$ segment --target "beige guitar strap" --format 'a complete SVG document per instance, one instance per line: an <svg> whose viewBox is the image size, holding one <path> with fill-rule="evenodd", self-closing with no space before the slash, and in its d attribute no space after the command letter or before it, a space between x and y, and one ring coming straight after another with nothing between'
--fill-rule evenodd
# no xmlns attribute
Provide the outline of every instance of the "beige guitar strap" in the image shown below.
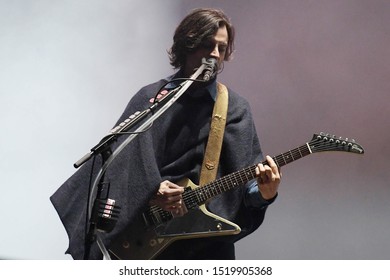
<svg viewBox="0 0 390 280"><path fill-rule="evenodd" d="M228 106L228 91L225 85L218 82L217 85L217 95L215 103L213 110L209 136L206 148L202 166L199 185L201 186L215 180L217 174L224 133L225 129L227 112Z"/></svg>

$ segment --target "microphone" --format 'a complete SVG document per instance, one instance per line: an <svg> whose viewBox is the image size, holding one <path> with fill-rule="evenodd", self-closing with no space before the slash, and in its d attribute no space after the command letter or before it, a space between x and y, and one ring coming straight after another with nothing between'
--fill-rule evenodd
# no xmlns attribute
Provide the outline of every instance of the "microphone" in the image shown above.
<svg viewBox="0 0 390 280"><path fill-rule="evenodd" d="M203 77L204 82L205 81L208 81L216 75L216 71L218 67L217 60L218 59L213 58L207 59L203 58L201 63L206 65L205 70Z"/></svg>

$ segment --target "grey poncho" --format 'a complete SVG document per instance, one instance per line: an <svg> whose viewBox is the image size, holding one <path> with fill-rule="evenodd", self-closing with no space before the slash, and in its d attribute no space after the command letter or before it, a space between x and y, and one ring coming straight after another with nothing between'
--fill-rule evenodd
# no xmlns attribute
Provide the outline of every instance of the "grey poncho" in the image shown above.
<svg viewBox="0 0 390 280"><path fill-rule="evenodd" d="M152 127L135 138L115 159L105 174L105 180L110 183L110 192L109 197L116 200L117 205L122 207L120 217L113 231L104 235L104 243L108 248L113 240L131 223L135 216L140 214L158 189L161 181L168 180L176 182L185 177L198 184L203 155L208 136L214 101L210 93L215 87L215 81L210 85L195 91L190 89L160 117L154 122ZM229 88L229 105L226 125L218 173L218 178L257 163L262 157L260 146L248 102ZM97 155L93 169L91 160L85 164L58 189L50 198L67 232L69 239L69 247L67 251L75 259L82 259L84 254L84 244L86 225L86 214L89 180L94 177L101 164L101 157ZM226 241L232 243L252 232L263 222L266 207L258 208L246 206L243 201L246 190L243 186L215 197L208 205L210 211L238 224L242 230L241 234L222 238ZM136 111L142 111L151 106L150 100L167 81L162 80L144 87L131 99L118 123L127 118ZM91 259L101 259L101 253L97 246L93 244L90 255ZM127 136L120 136L112 148L113 150ZM197 242L202 242L200 238Z"/></svg>

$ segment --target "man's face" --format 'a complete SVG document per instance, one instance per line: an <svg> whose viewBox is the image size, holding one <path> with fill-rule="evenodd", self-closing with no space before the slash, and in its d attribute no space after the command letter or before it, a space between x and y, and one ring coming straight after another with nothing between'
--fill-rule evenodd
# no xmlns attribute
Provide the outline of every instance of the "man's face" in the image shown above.
<svg viewBox="0 0 390 280"><path fill-rule="evenodd" d="M228 33L225 25L219 28L214 37L202 43L200 47L193 53L187 55L185 67L184 72L187 77L191 76L194 72L197 67L198 69L202 62L202 58L208 59L213 58L217 59L218 67L224 60L225 56L228 45Z"/></svg>

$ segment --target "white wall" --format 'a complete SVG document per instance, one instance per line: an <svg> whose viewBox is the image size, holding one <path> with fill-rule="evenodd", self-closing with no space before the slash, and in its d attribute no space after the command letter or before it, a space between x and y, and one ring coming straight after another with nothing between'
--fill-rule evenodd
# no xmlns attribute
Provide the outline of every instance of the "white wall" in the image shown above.
<svg viewBox="0 0 390 280"><path fill-rule="evenodd" d="M50 0L0 0L0 120L1 124L0 153L2 159L0 164L1 182L0 204L2 208L0 238L0 258L23 259L60 259L69 257L64 255L68 240L61 223L49 200L49 196L74 172L73 163L87 153L113 125L122 112L129 99L141 86L154 81L172 72L166 52L171 43L173 31L178 21L175 1L83 0L54 1Z"/></svg>
<svg viewBox="0 0 390 280"><path fill-rule="evenodd" d="M390 0L262 0L230 1L186 0L182 10L198 6L210 6L222 8L231 18L237 30L235 59L226 64L220 79L250 101L263 150L266 154L277 155L304 143L315 133L322 131L356 140L365 148L365 154L361 156L344 153L325 153L311 155L282 168L283 179L277 201L269 208L264 222L260 229L237 244L237 256L241 259L389 259L390 255L390 178L389 145L390 133L388 121L390 113L390 16Z"/></svg>

